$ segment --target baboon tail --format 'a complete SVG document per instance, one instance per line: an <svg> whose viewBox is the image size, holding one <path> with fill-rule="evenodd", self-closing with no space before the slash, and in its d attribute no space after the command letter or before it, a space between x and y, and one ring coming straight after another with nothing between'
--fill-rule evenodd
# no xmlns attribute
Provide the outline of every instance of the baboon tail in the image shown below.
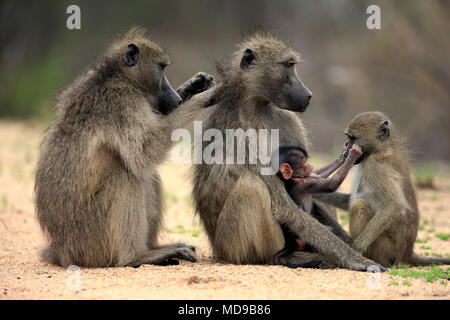
<svg viewBox="0 0 450 320"><path fill-rule="evenodd" d="M409 264L414 265L418 265L425 266L429 265L436 264L450 265L450 258L427 257L420 256L415 253L412 253L411 257L408 262Z"/></svg>

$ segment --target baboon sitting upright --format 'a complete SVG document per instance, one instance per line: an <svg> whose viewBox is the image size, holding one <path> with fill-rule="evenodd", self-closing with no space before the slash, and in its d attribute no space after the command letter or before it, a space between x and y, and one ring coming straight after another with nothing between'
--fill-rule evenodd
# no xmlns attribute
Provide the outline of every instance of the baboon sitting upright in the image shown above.
<svg viewBox="0 0 450 320"><path fill-rule="evenodd" d="M55 99L56 118L46 133L38 163L35 187L35 201L37 216L41 226L50 239L50 245L42 254L47 261L62 266L73 264L86 267L137 266L144 263L161 265L178 263L178 258L196 261L194 248L181 243L162 246L157 244L157 237L161 222L162 208L162 191L157 166L162 163L172 143L170 139L172 130L186 125L201 108L209 104L212 92L205 92L195 96L178 108L181 98L171 87L164 74L164 68L170 64L169 56L158 46L146 37L144 29L136 28L123 37L115 39L96 63L62 90ZM183 86L180 92L187 100L190 94L207 89L213 82L209 75L200 73Z"/></svg>
<svg viewBox="0 0 450 320"><path fill-rule="evenodd" d="M350 144L356 143L361 147L363 154L357 161L355 177L353 184L352 199L349 213L350 221L350 230L353 240L353 248L370 258L386 267L402 263L414 265L445 264L450 264L450 258L428 258L419 256L413 252L414 245L418 231L419 215L415 190L410 177L410 166L408 162L407 154L390 120L383 114L379 112L367 112L358 115L351 121L346 131Z"/></svg>
<svg viewBox="0 0 450 320"><path fill-rule="evenodd" d="M284 239L280 225L284 225L297 237L303 240L335 265L356 270L365 270L375 263L363 257L330 231L327 227L299 208L289 195L282 180L276 175L262 175L260 171L261 164L237 164L236 157L234 164L196 164L193 169L194 183L193 193L197 211L204 225L213 249L214 258L224 262L240 264L260 263L272 263L274 254L284 247ZM270 35L256 34L239 45L228 68L218 68L221 75L221 83L217 90L218 105L203 124L204 131L211 128L219 129L225 137L227 129L241 129L246 132L250 129L269 129L279 129L279 145L305 147L308 143L306 131L297 113L306 111L312 95L297 76L295 65L299 60L298 54L282 41ZM272 154L275 150L269 141L266 149ZM246 145L246 156L250 153ZM225 154L232 150L225 150Z"/></svg>

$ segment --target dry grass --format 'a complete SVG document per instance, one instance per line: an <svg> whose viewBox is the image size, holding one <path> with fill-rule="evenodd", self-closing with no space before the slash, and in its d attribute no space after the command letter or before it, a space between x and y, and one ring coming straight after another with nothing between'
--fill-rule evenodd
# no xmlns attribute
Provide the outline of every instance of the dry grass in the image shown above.
<svg viewBox="0 0 450 320"><path fill-rule="evenodd" d="M168 163L160 169L165 185L167 211L165 227L160 236L161 242L184 241L198 246L199 263L182 262L179 266L160 267L156 266L143 266L139 268L81 269L79 288L70 286L73 274L62 268L42 263L38 259L38 254L45 242L35 218L32 197L35 165L39 140L43 132L43 125L27 122L0 122L0 299L210 299L449 299L448 281L426 282L422 279L409 278L405 279L388 273L380 274L370 274L345 270L290 269L277 266L239 266L218 264L212 261L209 244L200 223L194 218L187 174L188 167ZM450 254L450 241L447 236L450 232L449 202L450 196L450 179L439 177L435 181L437 190L420 190L419 201L422 215L421 223L416 250L422 254ZM340 221L346 226L345 214ZM342 189L348 189L348 181Z"/></svg>

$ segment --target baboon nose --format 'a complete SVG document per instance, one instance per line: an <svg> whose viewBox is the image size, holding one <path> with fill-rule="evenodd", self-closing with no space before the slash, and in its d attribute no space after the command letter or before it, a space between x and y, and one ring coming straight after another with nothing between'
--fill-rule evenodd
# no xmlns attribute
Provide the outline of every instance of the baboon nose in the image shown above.
<svg viewBox="0 0 450 320"><path fill-rule="evenodd" d="M309 103L312 97L312 94L309 94L307 97Z"/></svg>

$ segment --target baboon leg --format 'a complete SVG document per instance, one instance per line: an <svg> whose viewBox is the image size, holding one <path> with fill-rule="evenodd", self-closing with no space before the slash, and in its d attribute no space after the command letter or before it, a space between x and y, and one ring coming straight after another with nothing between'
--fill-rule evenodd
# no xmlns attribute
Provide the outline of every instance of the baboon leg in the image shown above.
<svg viewBox="0 0 450 320"><path fill-rule="evenodd" d="M363 199L357 199L352 202L349 212L350 233L352 238L356 239L358 236L364 229L367 224L374 215L369 206L367 202Z"/></svg>
<svg viewBox="0 0 450 320"><path fill-rule="evenodd" d="M327 260L326 257L319 253L303 252L295 251L289 256L285 265L291 268L317 268L324 269L335 268L336 266Z"/></svg>
<svg viewBox="0 0 450 320"><path fill-rule="evenodd" d="M157 239L160 228L162 223L163 207L163 201L162 192L161 181L159 173L155 172L152 180L147 182L144 186L144 193L145 207L148 226L148 231L147 244L148 248L155 248L158 244Z"/></svg>
<svg viewBox="0 0 450 320"><path fill-rule="evenodd" d="M397 262L397 256L402 256L401 243L396 245L394 240L390 237L387 232L385 232L377 238L368 248L364 256L386 267L388 267ZM355 239L364 229L369 221L373 218L374 214L365 200L361 199L356 199L352 204L349 212L350 224L350 232L353 239Z"/></svg>
<svg viewBox="0 0 450 320"><path fill-rule="evenodd" d="M277 265L285 265L285 263L281 262L281 258L283 258L291 254L293 251L292 249L285 247L274 255L274 264Z"/></svg>
<svg viewBox="0 0 450 320"><path fill-rule="evenodd" d="M150 250L145 253L139 258L132 262L127 265L136 268L144 264L165 265L176 264L175 260L180 259L184 259L192 262L196 262L197 260L195 252L191 247L187 246L170 246L165 248Z"/></svg>
<svg viewBox="0 0 450 320"><path fill-rule="evenodd" d="M215 237L213 240L214 256L220 261L224 261L237 264L247 264L272 263L274 254L284 247L284 238L280 225L275 222L271 210L270 196L267 188L262 180L249 172L244 172L236 183L234 188L230 193L227 200L224 205L217 221Z"/></svg>
<svg viewBox="0 0 450 320"><path fill-rule="evenodd" d="M323 224L332 228L332 232L345 242L348 244L352 244L352 239L342 227L337 220L335 216L324 204L317 200L313 200L313 209L312 213L314 217L315 217Z"/></svg>
<svg viewBox="0 0 450 320"><path fill-rule="evenodd" d="M156 171L153 176L155 178L144 186L145 190L144 192L145 206L146 213L148 225L148 231L147 244L148 248L153 249L165 249L187 247L195 252L195 247L184 243L178 243L159 245L157 239L162 222L163 209L162 202L163 204L162 193L161 180L159 175Z"/></svg>

